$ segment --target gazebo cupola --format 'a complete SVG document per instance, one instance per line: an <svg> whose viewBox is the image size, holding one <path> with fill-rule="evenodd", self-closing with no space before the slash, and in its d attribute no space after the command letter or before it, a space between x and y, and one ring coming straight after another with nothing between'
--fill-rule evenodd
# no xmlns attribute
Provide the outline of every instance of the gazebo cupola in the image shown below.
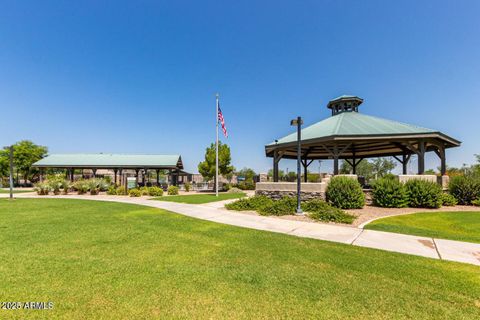
<svg viewBox="0 0 480 320"><path fill-rule="evenodd" d="M358 107L363 101L364 100L356 96L344 95L341 96L336 98L328 102L327 108L331 109L332 113L332 116L343 112L358 112Z"/></svg>

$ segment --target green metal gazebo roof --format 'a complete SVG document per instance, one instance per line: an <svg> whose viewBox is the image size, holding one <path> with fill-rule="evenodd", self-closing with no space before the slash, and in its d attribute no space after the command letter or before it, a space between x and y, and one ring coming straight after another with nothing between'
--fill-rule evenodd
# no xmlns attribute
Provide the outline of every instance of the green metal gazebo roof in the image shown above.
<svg viewBox="0 0 480 320"><path fill-rule="evenodd" d="M420 134L438 132L434 130L417 126L389 120L367 115L356 112L344 112L323 120L306 128L302 129L302 140L316 139L334 136L350 136L357 135L361 136L382 135L389 135ZM295 142L297 138L297 133L292 133L268 145L272 145L290 142Z"/></svg>
<svg viewBox="0 0 480 320"><path fill-rule="evenodd" d="M183 164L180 155L151 155L129 154L109 154L99 153L97 154L51 154L37 162L32 166L40 168L45 168L49 167L54 168L96 168L100 169L105 168L154 168L177 169L183 169Z"/></svg>
<svg viewBox="0 0 480 320"><path fill-rule="evenodd" d="M343 150L341 158L348 158L353 156L370 157L397 155L410 152L404 149L416 144L421 140L426 142L428 151L432 150L438 145L442 145L446 148L459 146L461 142L442 133L440 131L363 114L358 112L358 107L364 100L356 96L344 95L331 100L326 107L332 110L332 116L305 128L301 129L302 153L310 159L328 159L331 155L327 149L335 147ZM274 151L280 151L283 158L296 158L296 151L297 133L295 132L279 139L265 146L267 156L274 156Z"/></svg>

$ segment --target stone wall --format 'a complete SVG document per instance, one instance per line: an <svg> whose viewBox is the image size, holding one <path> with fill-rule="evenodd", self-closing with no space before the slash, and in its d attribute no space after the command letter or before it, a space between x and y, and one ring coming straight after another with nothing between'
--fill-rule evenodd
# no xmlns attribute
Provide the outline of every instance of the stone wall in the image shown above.
<svg viewBox="0 0 480 320"><path fill-rule="evenodd" d="M280 199L285 196L296 197L297 191L297 186L296 182L261 182L256 184L256 189L255 194L267 196L273 199ZM320 183L301 183L301 198L305 201L315 199L325 199L325 192L327 183L324 182Z"/></svg>

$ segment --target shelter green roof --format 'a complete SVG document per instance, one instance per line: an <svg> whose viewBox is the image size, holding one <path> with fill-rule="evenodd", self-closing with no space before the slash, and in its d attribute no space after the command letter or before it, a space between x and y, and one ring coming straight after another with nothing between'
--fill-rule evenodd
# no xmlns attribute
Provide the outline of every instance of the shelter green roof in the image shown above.
<svg viewBox="0 0 480 320"><path fill-rule="evenodd" d="M394 135L402 135L425 134L439 132L434 130L400 122L384 119L355 112L342 112L305 128L301 130L302 140L318 139L336 136L371 136ZM275 142L268 144L272 145L292 142L296 142L297 136L296 132L282 138Z"/></svg>
<svg viewBox="0 0 480 320"><path fill-rule="evenodd" d="M37 162L32 166L37 167L48 167L67 168L71 167L82 168L173 168L184 169L180 155L151 155L129 154L111 154L99 153L97 154L51 154Z"/></svg>

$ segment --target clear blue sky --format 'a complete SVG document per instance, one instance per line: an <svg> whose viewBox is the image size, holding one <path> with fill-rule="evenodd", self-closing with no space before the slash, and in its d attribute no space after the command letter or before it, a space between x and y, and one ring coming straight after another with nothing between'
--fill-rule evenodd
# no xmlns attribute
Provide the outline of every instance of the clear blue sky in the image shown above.
<svg viewBox="0 0 480 320"><path fill-rule="evenodd" d="M264 145L290 132L289 119L301 115L308 125L329 116L326 106L327 100L342 94L355 94L365 99L360 112L437 129L463 141L462 147L447 151L447 164L457 166L473 162L473 153L480 153L480 1L213 1L0 1L0 92L1 128L0 145L6 145L24 138L48 146L51 153L100 152L146 153L181 153L188 171L195 171L207 145L214 140L215 93L220 92L222 107L230 135L227 142L232 148L233 164L238 168L247 166L263 172L271 168L271 160L264 156ZM427 167L436 167L439 163L434 154L427 158ZM285 161L282 166L294 169L295 163Z"/></svg>

